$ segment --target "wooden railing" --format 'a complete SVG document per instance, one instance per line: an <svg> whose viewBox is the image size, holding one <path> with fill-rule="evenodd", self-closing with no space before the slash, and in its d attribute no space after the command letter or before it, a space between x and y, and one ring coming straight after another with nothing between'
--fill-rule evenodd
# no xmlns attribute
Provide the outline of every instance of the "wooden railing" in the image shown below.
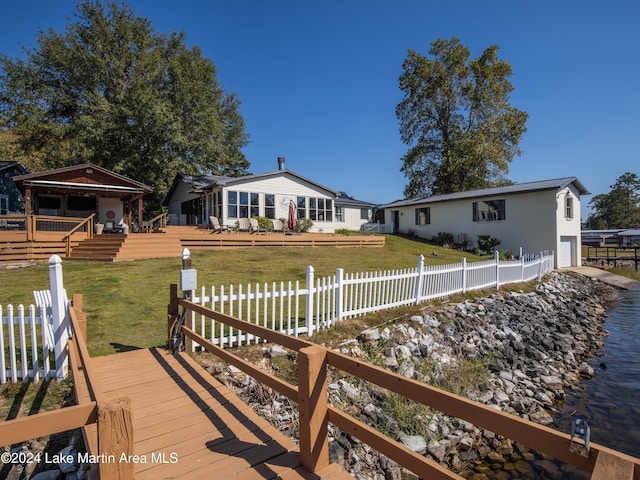
<svg viewBox="0 0 640 480"><path fill-rule="evenodd" d="M163 213L158 215L152 219L148 221L142 221L142 233L151 233L155 227L161 229L166 228L168 215L167 213ZM154 227L157 222L158 226Z"/></svg>
<svg viewBox="0 0 640 480"><path fill-rule="evenodd" d="M96 214L92 214L68 232L63 238L66 243L66 256L68 257L71 253L71 239L73 234L78 231L83 227L86 227L87 237L88 239L93 238L94 226L93 221Z"/></svg>
<svg viewBox="0 0 640 480"><path fill-rule="evenodd" d="M424 404L483 428L489 430L593 474L591 478L606 479L612 478L609 468L613 459L631 474L626 478L640 480L640 460L591 442L588 458L569 450L572 443L569 435L416 381L298 338L292 337L207 308L177 296L177 285L171 285L168 312L168 339L171 347L173 329L179 320L179 307L193 312L298 352L298 386L293 386L263 371L227 350L220 348L183 325L180 329L185 338L185 350L191 353L193 343L240 369L255 379L298 403L300 419L300 454L303 465L314 473L328 465L328 421L423 478L436 479L460 479L460 477L437 463L419 454L327 403L326 366L331 366L419 403ZM573 440L579 444L585 445L580 439Z"/></svg>
<svg viewBox="0 0 640 480"><path fill-rule="evenodd" d="M630 247L626 248L622 247L595 247L589 246L585 248L587 249L586 260L589 261L602 262L603 265L606 260L608 266L611 262L615 266L617 266L618 262L634 262L635 270L638 271L640 260L640 247Z"/></svg>
<svg viewBox="0 0 640 480"><path fill-rule="evenodd" d="M69 309L69 318L72 329L72 337L68 345L75 393L76 405L3 422L0 422L0 437L2 445L10 445L82 427L88 454L96 458L120 458L121 454L133 455L132 412L130 399L124 398L107 400L94 380L95 376L86 346L86 317L82 310L82 295L74 295L73 304ZM92 465L93 475L89 478L118 479L133 479L133 464L129 462L119 462L101 461Z"/></svg>

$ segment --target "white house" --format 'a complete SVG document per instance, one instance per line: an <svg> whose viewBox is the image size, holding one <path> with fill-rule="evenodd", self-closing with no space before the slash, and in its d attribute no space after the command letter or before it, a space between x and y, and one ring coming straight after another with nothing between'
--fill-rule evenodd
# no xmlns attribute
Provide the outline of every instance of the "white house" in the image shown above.
<svg viewBox="0 0 640 480"><path fill-rule="evenodd" d="M285 168L283 157L279 157L277 171L260 174L236 177L177 175L163 203L168 207L170 225L195 225L208 224L210 215L217 217L221 224L233 227L239 218L248 218L259 216L275 219L287 219L290 203L295 204L297 219L308 218L314 223L310 231L331 233L338 229L360 230L362 226L371 220L373 204L359 201L340 194L329 188L321 185Z"/></svg>
<svg viewBox="0 0 640 480"><path fill-rule="evenodd" d="M398 201L381 206L385 212L385 224L394 232L412 232L421 237L429 239L441 232L451 233L457 241L470 241L473 245L477 244L478 237L489 236L501 241L499 248L517 253L521 246L524 253L537 253L543 251L556 251L556 267L577 266L581 261L581 242L580 197L589 193L581 182L575 177L524 183L485 189L433 196L417 199Z"/></svg>

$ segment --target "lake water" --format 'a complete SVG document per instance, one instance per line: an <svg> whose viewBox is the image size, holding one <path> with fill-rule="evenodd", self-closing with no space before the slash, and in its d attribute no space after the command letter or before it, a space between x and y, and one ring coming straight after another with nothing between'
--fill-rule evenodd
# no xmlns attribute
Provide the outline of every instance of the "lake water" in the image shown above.
<svg viewBox="0 0 640 480"><path fill-rule="evenodd" d="M619 299L608 312L608 317L604 326L609 333L602 348L587 362L596 370L593 379L581 382L574 390L566 390L567 398L561 411L554 415L555 429L570 433L572 421L576 418L583 418L588 424L591 431L591 441L640 458L640 291L620 290Z"/></svg>

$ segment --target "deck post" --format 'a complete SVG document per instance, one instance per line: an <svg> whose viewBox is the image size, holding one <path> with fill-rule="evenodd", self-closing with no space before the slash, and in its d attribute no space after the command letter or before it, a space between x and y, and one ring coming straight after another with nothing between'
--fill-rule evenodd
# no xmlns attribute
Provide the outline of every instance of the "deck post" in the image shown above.
<svg viewBox="0 0 640 480"><path fill-rule="evenodd" d="M86 315L83 311L83 294L74 294L72 300L73 307L75 308L78 321L79 332L82 336L82 337L86 344L87 337L86 332L87 326Z"/></svg>
<svg viewBox="0 0 640 480"><path fill-rule="evenodd" d="M178 293L178 284L170 284L170 300L167 309L167 345L169 349L173 349L172 339L174 324L178 320L179 316Z"/></svg>
<svg viewBox="0 0 640 480"><path fill-rule="evenodd" d="M134 453L134 446L131 398L126 397L98 403L98 452L102 460L99 467L100 473L100 478L107 479L122 480L134 478L134 467L135 463L131 458Z"/></svg>
<svg viewBox="0 0 640 480"><path fill-rule="evenodd" d="M300 459L304 467L311 472L315 473L329 465L328 440L328 411L326 361L326 350L319 346L315 345L300 349L298 356L298 397L300 441Z"/></svg>

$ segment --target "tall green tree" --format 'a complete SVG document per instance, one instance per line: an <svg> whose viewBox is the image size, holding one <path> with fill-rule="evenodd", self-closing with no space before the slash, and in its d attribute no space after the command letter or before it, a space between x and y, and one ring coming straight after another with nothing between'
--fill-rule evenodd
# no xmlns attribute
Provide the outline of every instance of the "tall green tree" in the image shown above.
<svg viewBox="0 0 640 480"><path fill-rule="evenodd" d="M514 156L520 154L519 143L526 129L527 114L511 106L508 99L514 88L508 79L513 75L510 64L498 58L498 46L490 46L476 59L471 59L469 50L456 38L436 40L432 43L428 58L410 49L398 82L404 95L396 110L402 141L411 147L403 158L402 171L409 180L404 192L406 197L417 197L429 194L439 194L470 190L505 183L504 177Z"/></svg>
<svg viewBox="0 0 640 480"><path fill-rule="evenodd" d="M640 178L634 173L626 172L617 179L614 185L611 186L610 192L594 196L588 204L593 208L593 212L588 219L588 224L593 228L623 229L640 228Z"/></svg>
<svg viewBox="0 0 640 480"><path fill-rule="evenodd" d="M39 31L36 37L38 47L25 51L26 59L14 59L0 55L0 124L10 130L23 154L40 158L45 169L91 162L155 187L157 207L176 173L206 173L236 176L246 173L249 164L241 150L249 142L236 95L226 93L219 81L214 63L203 56L200 48L186 48L184 33L161 34L156 32L148 19L137 16L124 4L84 1L78 4L74 20L69 20L63 33Z"/></svg>

